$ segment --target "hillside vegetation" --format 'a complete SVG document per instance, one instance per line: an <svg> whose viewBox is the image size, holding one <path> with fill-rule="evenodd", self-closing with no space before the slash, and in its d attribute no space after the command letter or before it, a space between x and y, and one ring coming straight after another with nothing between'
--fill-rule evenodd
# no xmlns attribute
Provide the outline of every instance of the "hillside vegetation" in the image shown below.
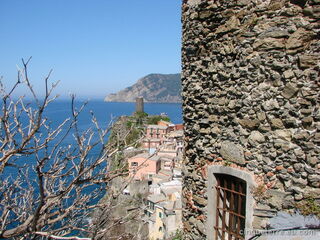
<svg viewBox="0 0 320 240"><path fill-rule="evenodd" d="M157 102L162 103L181 102L181 78L180 74L150 74L140 79L133 85L122 90L117 93L113 93L108 95L105 99L105 101L110 102L135 102L136 97L143 97L146 102Z"/></svg>

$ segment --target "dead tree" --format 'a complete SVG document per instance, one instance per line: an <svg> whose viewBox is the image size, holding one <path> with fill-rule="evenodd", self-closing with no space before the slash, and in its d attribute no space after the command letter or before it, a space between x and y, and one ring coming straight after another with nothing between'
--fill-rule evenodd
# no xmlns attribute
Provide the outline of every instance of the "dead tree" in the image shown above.
<svg viewBox="0 0 320 240"><path fill-rule="evenodd" d="M45 114L50 103L57 98L51 95L56 86L54 83L50 88L48 82L50 74L45 78L45 96L40 99L35 92L29 80L28 73L28 66L29 61L23 61L23 67L18 72L18 78L16 83L10 91L6 91L1 84L1 91L2 97L0 123L0 239L94 239L95 235L101 235L100 230L95 228L90 220L92 210L98 207L106 213L109 204L98 202L101 192L105 190L107 183L114 177L127 174L126 169L119 169L112 172L108 170L108 159L120 149L105 142L111 127L110 123L104 130L100 127L98 122L92 113L92 127L83 131L79 129L78 122L79 115L86 104L77 110L75 106L75 96L71 98L70 108L71 112L70 117L54 127ZM27 105L23 97L14 100L13 94L20 85L25 85L31 94L33 100ZM72 143L66 142L66 138L72 136L74 140Z"/></svg>

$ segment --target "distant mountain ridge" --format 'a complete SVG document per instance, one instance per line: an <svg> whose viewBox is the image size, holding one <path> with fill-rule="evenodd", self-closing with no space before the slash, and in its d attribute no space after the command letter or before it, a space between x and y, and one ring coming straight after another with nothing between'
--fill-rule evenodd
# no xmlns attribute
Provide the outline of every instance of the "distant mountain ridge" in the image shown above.
<svg viewBox="0 0 320 240"><path fill-rule="evenodd" d="M135 102L137 97L143 97L146 103L147 102L171 103L177 102L181 102L181 74L150 74L138 80L135 84L120 91L119 92L110 94L106 96L105 101L110 102Z"/></svg>

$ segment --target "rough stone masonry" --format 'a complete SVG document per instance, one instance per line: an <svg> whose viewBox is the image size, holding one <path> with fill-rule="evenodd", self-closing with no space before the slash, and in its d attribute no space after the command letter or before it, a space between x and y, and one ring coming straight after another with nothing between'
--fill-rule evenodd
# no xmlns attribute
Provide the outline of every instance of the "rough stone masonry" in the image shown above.
<svg viewBox="0 0 320 240"><path fill-rule="evenodd" d="M296 203L311 196L320 196L320 31L320 0L184 0L182 7L183 36L182 55L183 112L185 125L185 141L186 147L184 165L184 211L183 215L185 239L206 239L208 227L206 223L208 216L207 202L208 166L221 165L240 169L254 175L257 181L258 191L253 190L255 199L254 208L275 211L289 211L295 208ZM269 214L258 214L255 210L253 224L254 228L265 228L268 222Z"/></svg>

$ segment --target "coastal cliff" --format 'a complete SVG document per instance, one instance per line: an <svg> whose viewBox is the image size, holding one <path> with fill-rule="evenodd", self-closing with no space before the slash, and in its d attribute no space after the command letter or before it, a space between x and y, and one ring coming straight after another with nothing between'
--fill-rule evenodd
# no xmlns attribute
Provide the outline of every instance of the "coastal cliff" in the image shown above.
<svg viewBox="0 0 320 240"><path fill-rule="evenodd" d="M130 116L122 116L113 124L107 145L112 148L119 148L118 152L111 157L108 163L110 171L115 177L110 180L106 187L107 194L100 200L100 204L105 207L95 209L92 215L92 219L96 224L97 230L105 229L95 238L102 240L108 239L137 240L143 240L148 239L149 230L148 229L148 223L144 218L145 214L144 211L146 207L144 199L146 199L148 194L148 180L140 181L134 181L128 177L128 158L132 157L138 154L145 152L145 149L141 148L140 141L144 134L144 127L149 124L154 124L161 120L171 121L166 116L154 115L149 115L145 113L136 113Z"/></svg>
<svg viewBox="0 0 320 240"><path fill-rule="evenodd" d="M105 99L105 101L110 102L134 102L137 97L143 97L146 102L158 102L162 103L175 102L181 102L181 78L180 74L150 74L138 80L135 84L120 91L116 93L109 94Z"/></svg>

